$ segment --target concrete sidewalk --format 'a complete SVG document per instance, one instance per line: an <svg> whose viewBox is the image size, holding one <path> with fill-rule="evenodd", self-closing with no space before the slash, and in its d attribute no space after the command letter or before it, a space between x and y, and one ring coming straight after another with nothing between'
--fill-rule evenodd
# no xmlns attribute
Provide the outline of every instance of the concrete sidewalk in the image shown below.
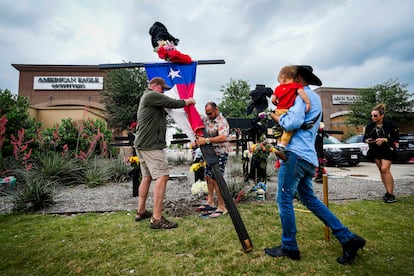
<svg viewBox="0 0 414 276"><path fill-rule="evenodd" d="M375 163L367 162L360 162L357 166L353 167L339 167L341 168L333 167L326 167L328 174L328 178L345 178L347 177L358 178L377 181L381 181L380 174L378 169ZM391 172L395 180L398 179L412 179L414 184L414 164L412 161L411 163L401 164L391 164Z"/></svg>

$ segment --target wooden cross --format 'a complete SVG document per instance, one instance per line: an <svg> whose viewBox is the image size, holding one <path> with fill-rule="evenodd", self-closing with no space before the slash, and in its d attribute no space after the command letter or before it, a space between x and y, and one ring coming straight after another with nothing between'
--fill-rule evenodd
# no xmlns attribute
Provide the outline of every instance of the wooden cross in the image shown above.
<svg viewBox="0 0 414 276"><path fill-rule="evenodd" d="M219 168L218 162L218 158L212 145L210 144L206 145L200 146L204 159L209 166L211 166L214 175L218 184L219 188L224 200L230 216L243 248L244 252L251 252L253 249L253 245L238 211L238 210L229 191L228 187L222 174ZM144 67L146 63L120 63L116 64L100 64L99 67L101 69L112 69L131 68ZM200 60L196 62L199 65L223 64L226 62L223 60ZM203 128L203 134L206 138L209 136L206 130Z"/></svg>

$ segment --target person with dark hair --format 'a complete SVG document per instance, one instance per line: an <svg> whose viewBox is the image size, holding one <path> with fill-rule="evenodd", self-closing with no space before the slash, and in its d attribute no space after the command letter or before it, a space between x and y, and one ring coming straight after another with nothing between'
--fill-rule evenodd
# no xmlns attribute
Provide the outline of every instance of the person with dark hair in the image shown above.
<svg viewBox="0 0 414 276"><path fill-rule="evenodd" d="M182 108L185 106L195 104L195 99L189 98L184 100L171 98L163 94L165 90L171 89L166 84L164 79L160 77L154 77L149 82L148 89L145 90L140 100L137 115L137 129L134 146L141 165L142 179L139 187L138 204L137 213L135 217L135 221L139 221L150 218L150 228L155 229L169 229L177 227L177 223L169 221L162 215L162 211L163 201L169 176L168 162L164 150L166 146L166 113L165 108ZM145 206L147 197L152 180L155 180L153 196L153 213L147 211Z"/></svg>
<svg viewBox="0 0 414 276"><path fill-rule="evenodd" d="M397 143L399 139L399 128L393 122L384 119L385 113L385 104L379 104L373 108L370 115L373 122L366 126L363 140L369 145L368 156L369 159L374 160L380 172L381 179L386 190L386 192L382 199L387 203L392 203L396 202L394 191L394 180L390 168L393 160L396 156L396 148L395 143Z"/></svg>
<svg viewBox="0 0 414 276"><path fill-rule="evenodd" d="M320 97L311 89L308 84L317 85L323 84L315 74L314 76L312 66L298 66L297 77L297 81L301 83L310 100L310 110L306 113L306 105L301 97L296 97L294 104L287 113L280 115L273 113L270 116L284 128L291 131L295 131L286 149L287 161L282 161L278 177L277 203L282 227L282 234L281 245L276 247L264 249L265 253L273 257L281 257L285 256L294 260L300 260L300 254L296 238L297 229L293 203L295 196L298 195L301 202L317 217L326 225L331 228L333 234L342 245L343 255L337 258L337 262L341 264L350 264L355 260L358 250L363 248L366 243L365 239L353 233L346 227L341 222L315 195L312 186L312 179L315 173L315 169L318 165L318 161L315 148L315 144L316 136L321 118L319 117L322 107ZM318 118L311 127L303 128L301 126L310 122L314 121L314 118Z"/></svg>
<svg viewBox="0 0 414 276"><path fill-rule="evenodd" d="M228 153L229 147L228 143L229 129L229 125L225 117L220 112L216 103L214 102L208 102L205 106L205 114L207 115L202 118L209 137L197 137L196 143L199 145L212 144L218 157L218 163L221 173L224 174L225 168L228 158ZM202 218L217 218L227 213L227 209L223 198L212 170L211 166L207 165L205 169L205 179L207 183L208 192L207 203L201 206L196 209L197 212L202 212ZM214 193L217 195L217 208L215 204Z"/></svg>

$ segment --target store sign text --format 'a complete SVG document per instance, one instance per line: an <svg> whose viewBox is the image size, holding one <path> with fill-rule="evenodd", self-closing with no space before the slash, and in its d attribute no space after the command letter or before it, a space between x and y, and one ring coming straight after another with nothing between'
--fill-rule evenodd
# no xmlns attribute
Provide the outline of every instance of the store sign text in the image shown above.
<svg viewBox="0 0 414 276"><path fill-rule="evenodd" d="M33 83L34 90L103 90L103 77L91 77L69 76L35 76L34 79L34 85Z"/></svg>
<svg viewBox="0 0 414 276"><path fill-rule="evenodd" d="M355 102L360 100L361 96L355 95L332 95L332 104L351 104Z"/></svg>

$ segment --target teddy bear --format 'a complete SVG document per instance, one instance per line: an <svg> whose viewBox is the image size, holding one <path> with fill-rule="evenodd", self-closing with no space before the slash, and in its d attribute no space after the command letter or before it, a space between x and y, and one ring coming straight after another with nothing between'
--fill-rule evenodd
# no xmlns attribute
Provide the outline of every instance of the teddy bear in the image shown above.
<svg viewBox="0 0 414 276"><path fill-rule="evenodd" d="M172 43L173 45L177 46L179 42L179 39L171 35L168 31L166 27L166 26L159 22L155 22L151 27L149 30L149 34L151 35L151 40L153 48L155 48L159 46L158 41L168 41Z"/></svg>
<svg viewBox="0 0 414 276"><path fill-rule="evenodd" d="M154 48L154 51L158 54L159 58L163 59L167 61L178 63L182 63L187 64L193 62L190 56L182 53L175 48L178 44L179 40L168 33L167 28L163 24L159 22L155 22L150 29L151 41Z"/></svg>

